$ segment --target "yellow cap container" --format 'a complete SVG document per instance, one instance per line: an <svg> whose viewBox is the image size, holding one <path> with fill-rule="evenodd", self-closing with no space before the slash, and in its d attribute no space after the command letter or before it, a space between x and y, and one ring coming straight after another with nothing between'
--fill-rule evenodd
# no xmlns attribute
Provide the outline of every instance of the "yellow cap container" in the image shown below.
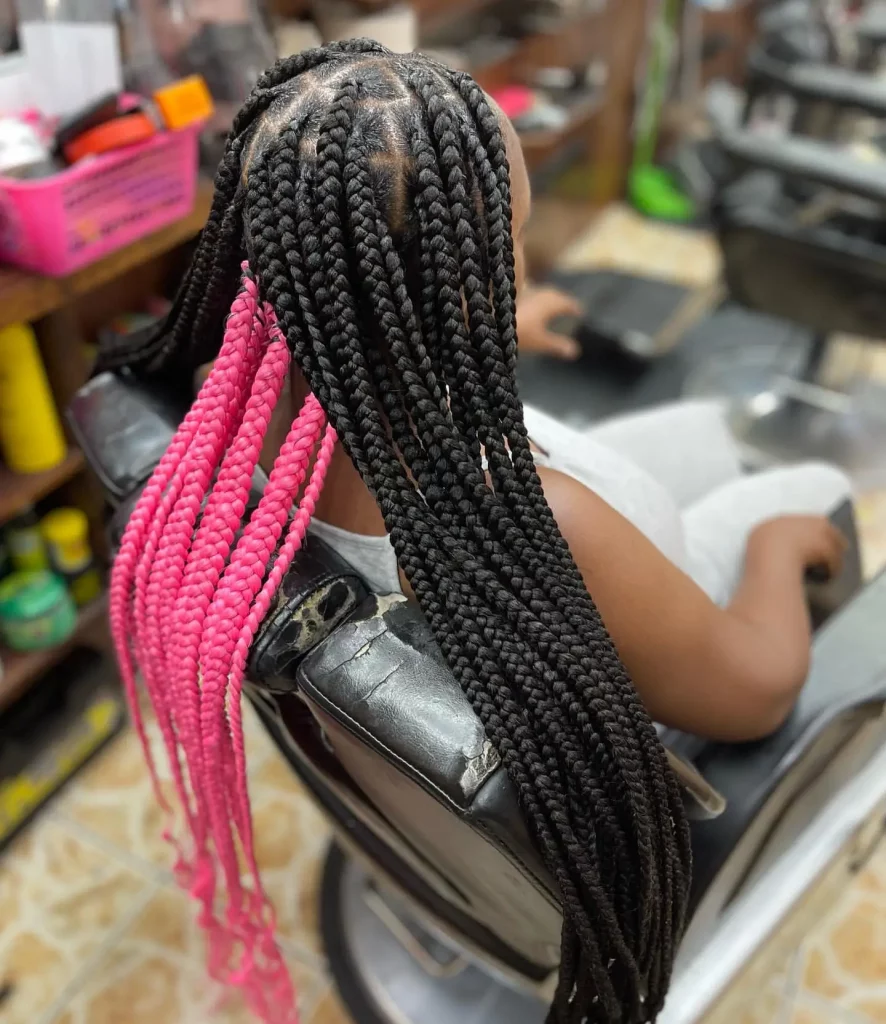
<svg viewBox="0 0 886 1024"><path fill-rule="evenodd" d="M0 449L9 468L15 472L26 474L47 471L63 461L67 451L64 436L34 333L30 326L22 323L0 328Z"/></svg>
<svg viewBox="0 0 886 1024"><path fill-rule="evenodd" d="M53 564L58 572L69 573L81 570L91 562L92 554L89 542L89 523L86 514L80 509L73 507L62 507L54 510L45 515L40 522L40 530L49 549Z"/></svg>
<svg viewBox="0 0 886 1024"><path fill-rule="evenodd" d="M82 607L98 597L101 591L101 577L94 563L89 540L89 522L85 513L76 507L61 507L50 512L40 521L40 529L49 552L51 562L55 571L63 576L77 606Z"/></svg>

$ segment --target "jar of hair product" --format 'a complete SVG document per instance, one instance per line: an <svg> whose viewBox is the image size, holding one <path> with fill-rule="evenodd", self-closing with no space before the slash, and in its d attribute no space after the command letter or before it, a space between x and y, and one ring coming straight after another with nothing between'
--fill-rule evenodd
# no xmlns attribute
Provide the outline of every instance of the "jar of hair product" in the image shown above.
<svg viewBox="0 0 886 1024"><path fill-rule="evenodd" d="M63 581L49 572L26 573L16 572L0 582L0 637L9 648L19 651L34 651L51 647L67 639L75 629L77 614L73 601Z"/></svg>
<svg viewBox="0 0 886 1024"><path fill-rule="evenodd" d="M50 562L54 571L64 579L78 607L82 607L98 597L101 591L101 580L94 560L89 541L89 523L86 514L78 508L65 507L53 510L43 517L40 528L49 553Z"/></svg>

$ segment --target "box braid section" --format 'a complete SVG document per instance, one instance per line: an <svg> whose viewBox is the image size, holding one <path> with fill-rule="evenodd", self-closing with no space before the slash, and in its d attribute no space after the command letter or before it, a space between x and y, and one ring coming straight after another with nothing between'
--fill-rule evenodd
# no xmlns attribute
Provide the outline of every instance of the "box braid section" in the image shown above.
<svg viewBox="0 0 886 1024"><path fill-rule="evenodd" d="M559 888L563 917L560 977L548 1020L554 1024L654 1021L663 1004L684 925L690 880L690 846L679 786L546 501L530 450L515 380L517 338L509 160L498 116L475 82L420 55L394 56L376 45L358 41L308 52L280 63L265 75L237 120L219 174L220 195L190 275L163 334L142 350L104 353L103 364L166 374L172 379L212 357L217 347L216 319L233 297L233 276L244 254L257 281L249 279L237 302L254 304L260 325L274 314L290 351L349 456L378 503L399 562L445 656L513 781L528 828ZM247 577L236 551L228 557L239 505L218 500L232 516L208 529L202 520L182 570L179 538L165 557L182 601L175 618L163 618L170 599L148 584L139 612L140 557L158 519L170 520L191 475L190 463L176 473L185 454L163 464L136 523L118 589L136 600L122 605L116 633L124 636L129 614L160 624L156 635L136 629L135 655L181 649L178 687L195 831L210 838L226 870L228 925L250 948L265 950L267 931L248 929L270 919L257 880L247 894L236 875L231 855L236 839L252 868L239 732L224 733L208 745L223 717L224 665L237 665L236 693L248 644L249 624L276 583ZM197 406L237 406L242 387L233 369L257 357L243 339L234 353L231 314L228 337ZM172 449L234 452L239 435L220 414L211 440L189 416ZM209 838L197 847L194 886L208 924L215 926L207 871ZM234 598L220 595L229 572L250 581ZM200 510L189 499L181 537L194 528ZM256 383L278 338L276 328L262 349ZM216 644L228 607L240 619ZM201 610L197 626L183 611L199 596ZM265 541L257 525L242 556ZM220 962L230 953L221 941L214 952ZM145 681L153 694L163 675Z"/></svg>
<svg viewBox="0 0 886 1024"><path fill-rule="evenodd" d="M246 780L240 700L248 649L282 579L303 540L333 452L336 436L316 398L309 396L282 445L260 503L243 527L251 483L273 412L289 370L290 353L271 308L259 302L256 281L244 270L242 286L231 308L220 353L198 397L146 487L123 536L111 580L111 626L132 713L167 822L165 834L176 850L175 876L199 903L201 924L208 930L210 974L241 989L262 1020L283 1024L296 1020L291 982L275 942L273 914L258 877ZM147 739L134 681L139 670L156 716L189 835L187 848L174 836L175 815L163 793ZM252 878L247 886L241 880L241 860ZM217 892L218 873L225 886Z"/></svg>

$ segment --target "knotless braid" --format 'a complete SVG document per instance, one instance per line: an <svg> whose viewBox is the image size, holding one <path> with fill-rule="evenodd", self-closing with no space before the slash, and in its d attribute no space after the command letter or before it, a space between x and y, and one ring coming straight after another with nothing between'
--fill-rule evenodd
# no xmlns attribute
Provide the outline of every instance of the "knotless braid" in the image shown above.
<svg viewBox="0 0 886 1024"><path fill-rule="evenodd" d="M263 562L282 544L284 566L300 544L323 478L310 479L292 529L285 531L286 495L303 487L309 448L325 467L331 454L332 427L379 506L401 567L444 655L502 759L535 842L556 885L564 913L559 981L549 1017L552 1024L652 1021L663 1005L686 914L690 871L689 840L679 785L547 504L532 456L516 384L517 333L509 160L497 113L472 79L420 56L396 57L375 44L355 41L298 54L267 72L237 119L219 173L213 211L165 332L145 348L105 353L104 364L164 373L192 367L214 354L216 324L231 301L244 253L255 276L256 345L239 338L238 358L249 367L231 390L215 369L204 392L205 413L182 424L177 459L167 460L135 522L118 583L117 627L126 662L152 663L149 686L161 689L163 643L170 644L183 703L179 713L169 699L167 748L181 735L193 799L186 805L197 837L194 873L206 875L213 848L221 858L231 899L226 923L236 940L265 956L256 978L277 979L268 912L253 858L238 706L247 647L281 577L281 557L266 578ZM257 453L246 439L264 436L242 403L283 346L291 353L314 393L283 450L274 486L234 551L230 494L240 495ZM218 492L197 526L193 465L219 465ZM242 891L233 857L235 836L255 877L251 889ZM235 708L216 745L205 743L225 714L225 686ZM193 781L200 772L235 782L224 791ZM204 919L213 926L212 890L203 877ZM130 618L141 624L133 650L121 637ZM182 609L195 599L199 623L186 628ZM216 962L232 954L220 939ZM172 600L161 591L166 579L174 583ZM229 577L237 581L236 597L224 587ZM324 412L331 426L320 442ZM134 611L125 603L135 585Z"/></svg>

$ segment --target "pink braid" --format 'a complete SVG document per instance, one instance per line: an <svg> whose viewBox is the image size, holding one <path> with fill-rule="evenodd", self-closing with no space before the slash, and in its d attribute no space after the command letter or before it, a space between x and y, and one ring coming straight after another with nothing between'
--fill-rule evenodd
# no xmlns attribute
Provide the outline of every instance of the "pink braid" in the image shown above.
<svg viewBox="0 0 886 1024"><path fill-rule="evenodd" d="M168 823L172 823L172 811L163 794L145 730L137 693L131 643L137 647L138 639L133 630L133 618L130 600L139 555L144 549L150 524L154 521L161 499L202 419L202 410L199 397L181 425L146 486L127 524L114 565L111 579L109 616L123 682L136 730L144 752L155 795ZM230 372L232 357L231 352L220 355L205 385L205 391L213 386L215 378ZM168 824L164 833L171 842L171 832Z"/></svg>
<svg viewBox="0 0 886 1024"><path fill-rule="evenodd" d="M198 530L199 543L192 548L191 569L194 574L202 567L206 568L205 578L194 583L199 588L198 633L184 633L182 639L187 644L186 659L177 666L176 673L181 679L187 676L199 703L197 650L210 603L236 530L244 513L252 475L259 458L262 442L284 381L289 351L284 351L282 360L268 352L256 378L237 436L227 454ZM208 808L212 801L225 798L235 787L232 758L225 758L220 773L217 766L206 766L204 751L206 736L202 723L198 723L201 736L200 762L204 804ZM204 922L210 929L210 963L213 973L221 972L232 947L232 937L211 921L205 907ZM239 901L239 880L235 856L232 864L230 853L216 839L216 850L225 868L229 893L233 900ZM180 607L174 613L183 623L195 609ZM226 778L224 770L230 765Z"/></svg>
<svg viewBox="0 0 886 1024"><path fill-rule="evenodd" d="M224 682L230 657L223 635L218 635L219 624L223 633L237 614L236 602L232 600L226 585L231 577L231 568L237 558L238 544L231 561L214 596L207 615L199 649L199 659L202 672L201 705L201 729L204 759L204 779L222 781L225 764L224 753L228 740L221 716L213 718L206 713L212 692L220 690L223 709ZM241 430L252 433L247 442L252 446L256 462L288 369L289 355L286 346L274 342L268 348L253 389L255 415L248 422L245 418ZM240 896L239 868L230 835L225 787L223 783L207 792L216 850L225 872L232 906L236 906ZM230 522L236 528L240 520L230 508Z"/></svg>
<svg viewBox="0 0 886 1024"><path fill-rule="evenodd" d="M329 427L324 436L311 478L300 506L291 523L272 570L256 598L239 634L229 674L228 706L241 811L238 820L247 822L247 828L240 833L242 849L255 881L251 912L252 922L247 931L249 941L241 969L235 980L244 986L247 999L257 1014L266 1020L274 1005L291 1005L283 997L290 983L274 942L274 914L263 892L255 859L245 768L241 711L241 690L249 647L278 587L303 539L326 473L336 440L335 432ZM278 487L285 504L292 502L290 496L296 489L292 480L303 480L311 456L322 431L325 417L315 398L310 395L281 450L266 492L270 509L278 503L273 488ZM251 529L258 520L255 516L246 531ZM268 1002L272 992L277 994Z"/></svg>
<svg viewBox="0 0 886 1024"><path fill-rule="evenodd" d="M197 425L156 510L135 574L135 609L137 652L145 683L155 709L175 782L190 831L196 842L199 860L202 835L206 832L196 821L183 781L170 704L167 698L167 668L164 662L164 647L156 626L157 586L173 584L163 578L170 544L183 541L183 530L176 531L176 511L184 506L186 522L191 514L191 529L212 473L212 463L217 462L230 433L232 416L248 382L249 360L244 358L245 336L251 329L255 306L254 287L251 301L248 286L240 294L234 304L225 340L227 350L220 354L221 372L211 374L195 403L198 418ZM184 882L191 869L180 857L176 868ZM206 871L201 862L201 879L205 879Z"/></svg>
<svg viewBox="0 0 886 1024"><path fill-rule="evenodd" d="M246 782L240 699L246 662L252 641L278 587L304 534L295 547L293 530L299 522L300 509L288 532L269 576L255 597L237 636L232 660L227 670L227 702L239 808L236 818L244 853L256 884L255 894L261 896L251 830L248 826L250 814ZM279 508L287 515L307 473L307 468L316 446L316 439L325 424L325 415L314 397L310 395L303 409L294 423L275 463L263 501L246 530L241 542L246 547L252 534L261 535L266 527L258 513L274 515ZM324 478L328 464L327 460L315 468L314 477L319 472ZM266 569L267 561L255 564L256 571L262 572Z"/></svg>
<svg viewBox="0 0 886 1024"><path fill-rule="evenodd" d="M184 567L177 595L168 594L163 619L172 626L167 647L168 682L176 691L179 710L176 720L182 723L180 735L189 737L186 748L192 785L200 807L202 835L205 835L208 820L203 788L203 763L199 719L200 690L197 654L206 614L232 544L237 523L244 513L251 480L257 461L249 457L249 442L238 424L238 436L225 455L214 486L207 502ZM203 923L209 928L211 920L212 878L205 875L196 878L192 894L204 904ZM252 350L259 355L267 343L266 325L255 319L251 331ZM240 418L241 424L253 414L248 403L246 411ZM257 315L253 293L252 316ZM235 520L228 519L232 508ZM169 608L174 595L174 606Z"/></svg>
<svg viewBox="0 0 886 1024"><path fill-rule="evenodd" d="M261 588L263 576L281 534L293 500L300 487L325 418L315 398L307 402L292 429L275 464L265 494L237 546L211 608L200 659L204 668L202 718L205 729L216 728L225 735L226 684L234 671L235 687L227 706L232 709L231 738L234 755L233 773L240 805L231 816L238 827L245 856L256 881L248 912L234 901L229 906L228 925L245 942L243 965L232 981L243 985L251 1001L261 1003L264 988L289 985L285 968L273 941L273 914L268 924L263 917L271 912L258 881L249 816L239 704L244 659L236 666L231 660L241 635L252 637L269 604L270 594L265 597L262 613L249 614ZM214 832L217 850L231 843L229 820L213 815L213 825L221 827L221 833ZM216 768L229 752L221 738L212 751ZM260 952L264 966L257 964L254 952ZM292 558L288 548L281 553L287 562ZM324 459L319 472L324 475L328 459ZM215 774L207 761L208 774ZM274 341L271 348L283 342Z"/></svg>
<svg viewBox="0 0 886 1024"><path fill-rule="evenodd" d="M311 512L321 489L336 440L335 431L330 427L326 431L309 484L272 569L256 599L239 635L229 675L228 711L237 770L235 774L242 811L238 818L247 822L246 830L240 832L242 849L254 878L254 887L251 913L252 922L248 927L249 944L245 950L241 969L233 980L242 986L248 1003L262 1020L278 1020L283 1024L294 1020L287 1009L292 1006L291 982L274 940L275 916L262 887L255 857L248 793L246 782L241 706L242 684L250 645L291 562L293 556L302 543ZM324 422L322 415L312 422L294 424L288 440L290 446L310 456ZM284 444L277 466L291 455ZM307 401L319 406L311 395Z"/></svg>
<svg viewBox="0 0 886 1024"><path fill-rule="evenodd" d="M211 974L243 989L249 1005L268 1024L297 1024L293 986L274 937L274 916L261 883L255 854L247 783L241 709L242 688L250 645L304 537L331 460L336 437L315 397L309 396L287 435L258 506L235 545L260 452L288 371L289 354L270 307L259 308L256 284L244 266L243 287L234 302L219 356L197 399L149 481L124 532L111 581L111 624L125 687L157 797L170 824L173 814L161 791L140 712L135 680L136 662L153 705L193 844L194 863L188 866L167 825L164 834L178 849L176 875L202 905L201 922L208 931ZM222 871L227 892L224 925L214 914L216 861ZM253 883L244 891L238 860L239 844ZM286 525L316 453L310 478L290 523ZM188 768L186 786L180 755Z"/></svg>
<svg viewBox="0 0 886 1024"><path fill-rule="evenodd" d="M248 832L248 822L239 820L241 807L235 797L239 787L235 778L236 764L231 748L231 740L224 712L227 666L226 648L234 646L218 635L218 631L235 628L249 609L230 599L231 580L236 578L232 568L243 562L243 543L250 544L256 528L250 523L234 552L231 563L216 593L206 619L200 651L200 662L202 670L201 728L203 737L204 777L208 780L222 780L221 786L213 784L207 794L215 848L225 874L229 900L227 914L229 936L217 935L214 941L229 949L231 938L242 943L244 950L250 948L254 942L246 927L238 865L230 824L232 818L241 834ZM279 339L269 345L253 394L257 402L254 416L249 422L244 418L243 433L251 432L252 464L256 462L288 369L289 355L286 345ZM266 493L253 517L263 515L268 505L268 493L274 491L273 474ZM265 565L270 558L279 536L279 530L266 542ZM240 519L232 516L232 525L236 526ZM291 490L287 501L293 502Z"/></svg>
<svg viewBox="0 0 886 1024"><path fill-rule="evenodd" d="M150 653L145 662L145 675L153 689L168 706L187 763L195 807L188 822L195 847L194 871L190 886L192 895L202 904L201 924L214 930L213 902L215 885L214 868L205 846L208 829L208 816L203 795L202 751L199 733L199 692L196 669L189 680L179 670L176 652L180 637L173 625L174 605L182 589L191 536L203 495L219 459L242 420L244 398L252 382L267 335L264 325L257 321L257 290L253 281L246 276L243 290L235 301L226 328L223 352L231 352L239 373L229 397L217 392L201 393L206 401L200 439L195 439L179 468L179 479L185 482L167 519L155 555L150 564L144 613ZM222 974L221 966L212 964L212 974ZM225 951L218 951L217 959L224 959Z"/></svg>

